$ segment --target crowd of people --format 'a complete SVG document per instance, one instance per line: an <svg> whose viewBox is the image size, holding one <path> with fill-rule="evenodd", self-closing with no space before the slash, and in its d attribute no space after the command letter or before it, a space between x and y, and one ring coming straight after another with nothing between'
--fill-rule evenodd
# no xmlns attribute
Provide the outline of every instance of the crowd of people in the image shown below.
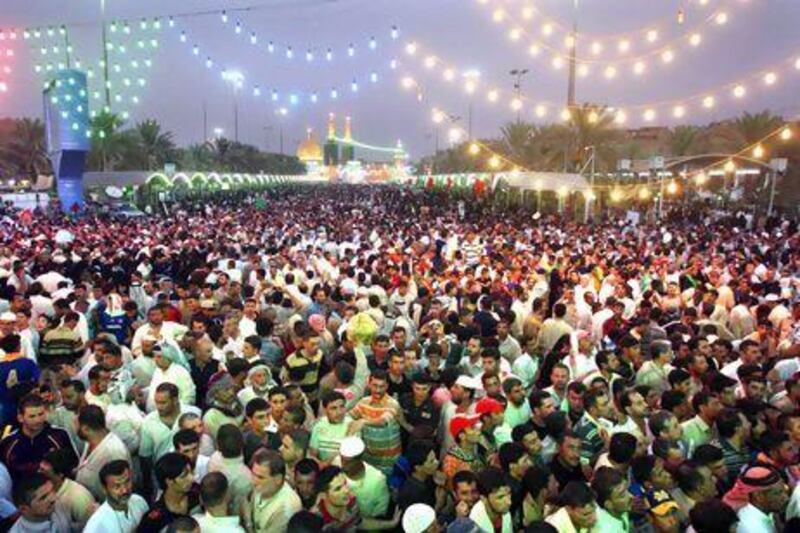
<svg viewBox="0 0 800 533"><path fill-rule="evenodd" d="M588 224L446 193L397 187L331 185L281 188L256 199L177 205L168 216L119 219L105 214L1 211L0 225L0 529L16 532L315 532L322 531L487 532L800 532L800 237L796 221L683 207L655 226L610 216Z"/></svg>

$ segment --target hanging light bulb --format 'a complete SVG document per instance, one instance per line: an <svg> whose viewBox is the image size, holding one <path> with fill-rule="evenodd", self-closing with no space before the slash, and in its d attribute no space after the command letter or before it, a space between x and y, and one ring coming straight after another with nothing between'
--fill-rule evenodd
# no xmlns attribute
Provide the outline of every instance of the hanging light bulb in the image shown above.
<svg viewBox="0 0 800 533"><path fill-rule="evenodd" d="M787 141L791 139L793 134L792 130L787 126L781 131L780 136L780 137L783 141Z"/></svg>
<svg viewBox="0 0 800 533"><path fill-rule="evenodd" d="M653 29L648 31L646 35L647 39L648 42L653 43L658 40L658 34L657 30Z"/></svg>
<svg viewBox="0 0 800 533"><path fill-rule="evenodd" d="M185 31L181 31L180 37L180 41L184 43L187 41L187 37Z"/></svg>
<svg viewBox="0 0 800 533"><path fill-rule="evenodd" d="M762 145L758 144L753 150L753 157L757 159L761 159L764 155L765 151Z"/></svg>
<svg viewBox="0 0 800 533"><path fill-rule="evenodd" d="M777 80L777 75L773 72L769 72L764 75L764 83L767 85L774 85Z"/></svg>
<svg viewBox="0 0 800 533"><path fill-rule="evenodd" d="M305 56L306 57L306 61L310 62L313 61L313 54L311 50L312 49L308 49Z"/></svg>
<svg viewBox="0 0 800 533"><path fill-rule="evenodd" d="M733 160L729 159L730 160L727 160L723 167L723 169L726 173L730 174L736 171L736 166Z"/></svg>
<svg viewBox="0 0 800 533"><path fill-rule="evenodd" d="M699 186L701 186L705 184L707 180L707 176L705 172L701 172L695 176L695 183Z"/></svg>
<svg viewBox="0 0 800 533"><path fill-rule="evenodd" d="M704 107L708 109L713 108L715 104L715 99L714 97L709 95L709 96L704 97L702 102L703 106Z"/></svg>
<svg viewBox="0 0 800 533"><path fill-rule="evenodd" d="M475 155L479 154L480 150L479 144L475 143L471 143L469 147L469 152L471 155Z"/></svg>
<svg viewBox="0 0 800 533"><path fill-rule="evenodd" d="M733 90L733 95L737 98L741 98L745 96L746 92L746 88L742 85L737 85Z"/></svg>
<svg viewBox="0 0 800 533"><path fill-rule="evenodd" d="M225 10L224 9L221 13L221 19L223 23L227 23L228 21L228 16Z"/></svg>
<svg viewBox="0 0 800 533"><path fill-rule="evenodd" d="M702 37L700 33L695 33L690 36L689 41L690 44L695 47L700 45L702 41Z"/></svg>
<svg viewBox="0 0 800 533"><path fill-rule="evenodd" d="M377 47L377 42L375 38L376 37L371 37L369 44L369 48L374 51Z"/></svg>
<svg viewBox="0 0 800 533"><path fill-rule="evenodd" d="M275 48L274 43L271 41L269 41L267 48L269 53L273 53Z"/></svg>
<svg viewBox="0 0 800 533"><path fill-rule="evenodd" d="M685 116L685 107L681 105L680 105L673 107L673 117L677 118L681 118Z"/></svg>
<svg viewBox="0 0 800 533"><path fill-rule="evenodd" d="M489 160L489 164L490 168L495 169L499 167L501 162L500 158L496 155L493 155Z"/></svg>
<svg viewBox="0 0 800 533"><path fill-rule="evenodd" d="M287 60L288 59L292 59L293 57L293 51L291 46L287 46L286 53Z"/></svg>
<svg viewBox="0 0 800 533"><path fill-rule="evenodd" d="M391 34L391 38L394 40L398 39L399 35L399 31L397 27L398 26L392 26L390 36Z"/></svg>
<svg viewBox="0 0 800 533"><path fill-rule="evenodd" d="M252 32L250 37L250 41L253 45L257 44L257 36L255 32Z"/></svg>
<svg viewBox="0 0 800 533"><path fill-rule="evenodd" d="M353 57L355 54L355 49L353 44L350 44L348 47L348 56Z"/></svg>
<svg viewBox="0 0 800 533"><path fill-rule="evenodd" d="M372 83L376 83L378 80L378 76L377 72L372 72L370 75L370 80Z"/></svg>
<svg viewBox="0 0 800 533"><path fill-rule="evenodd" d="M331 99L337 99L338 97L338 90L334 88L332 88L330 93Z"/></svg>
<svg viewBox="0 0 800 533"><path fill-rule="evenodd" d="M519 98L513 98L511 102L511 108L513 111L517 111L521 110L523 106L523 101Z"/></svg>
<svg viewBox="0 0 800 533"><path fill-rule="evenodd" d="M680 25L684 24L685 20L685 13L683 9L679 9L677 15L677 23Z"/></svg>
<svg viewBox="0 0 800 533"><path fill-rule="evenodd" d="M353 81L351 83L351 91L354 92L358 92L358 84L356 80L354 78Z"/></svg>

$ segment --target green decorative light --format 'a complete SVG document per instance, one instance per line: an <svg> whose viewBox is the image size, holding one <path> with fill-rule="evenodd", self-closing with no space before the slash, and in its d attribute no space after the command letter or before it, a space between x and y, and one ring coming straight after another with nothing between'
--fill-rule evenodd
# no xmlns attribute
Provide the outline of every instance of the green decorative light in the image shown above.
<svg viewBox="0 0 800 533"><path fill-rule="evenodd" d="M149 68L150 67L152 67L152 61L149 59L145 59L144 62L145 66Z"/></svg>
<svg viewBox="0 0 800 533"><path fill-rule="evenodd" d="M72 128L75 132L76 131L78 130L80 126L79 123L75 122L72 124Z"/></svg>
<svg viewBox="0 0 800 533"><path fill-rule="evenodd" d="M142 19L141 23L140 21L140 29L142 30L146 30L148 26L147 22L145 19Z"/></svg>
<svg viewBox="0 0 800 533"><path fill-rule="evenodd" d="M52 27L50 27L47 29L47 33L48 37L52 37L54 35L54 31Z"/></svg>
<svg viewBox="0 0 800 533"><path fill-rule="evenodd" d="M57 96L53 96L52 98L51 96L51 103L56 104L58 104L59 100Z"/></svg>
<svg viewBox="0 0 800 533"><path fill-rule="evenodd" d="M101 139L105 139L106 135L104 131L101 130L98 135Z"/></svg>
<svg viewBox="0 0 800 533"><path fill-rule="evenodd" d="M59 29L59 31L60 35L65 36L66 34L66 26L62 25Z"/></svg>
<svg viewBox="0 0 800 533"><path fill-rule="evenodd" d="M129 24L126 22L124 26L123 30L125 34L130 34L131 32L131 30Z"/></svg>
<svg viewBox="0 0 800 533"><path fill-rule="evenodd" d="M79 69L81 68L81 64L80 60L75 60L75 68Z"/></svg>
<svg viewBox="0 0 800 533"><path fill-rule="evenodd" d="M69 115L70 114L66 111L62 111L61 114L61 115L63 119L67 119Z"/></svg>
<svg viewBox="0 0 800 533"><path fill-rule="evenodd" d="M31 35L29 30L25 29L23 32L23 38L26 40L30 39Z"/></svg>
<svg viewBox="0 0 800 533"><path fill-rule="evenodd" d="M72 77L68 79L68 82L69 84L74 86L76 82L76 80Z"/></svg>
<svg viewBox="0 0 800 533"><path fill-rule="evenodd" d="M91 138L92 137L92 133L91 130L87 130L85 133L85 134L87 138Z"/></svg>
<svg viewBox="0 0 800 533"><path fill-rule="evenodd" d="M143 49L145 46L145 42L143 40L139 40L137 43L137 46L141 49Z"/></svg>
<svg viewBox="0 0 800 533"><path fill-rule="evenodd" d="M117 31L117 26L116 22L112 22L110 25L110 30L112 33L116 33Z"/></svg>
<svg viewBox="0 0 800 533"><path fill-rule="evenodd" d="M139 102L140 101L138 96L134 95L135 96L132 96L131 100L134 104L138 104Z"/></svg>
<svg viewBox="0 0 800 533"><path fill-rule="evenodd" d="M158 48L158 44L159 44L157 39L151 39L150 42L151 47L154 48Z"/></svg>
<svg viewBox="0 0 800 533"><path fill-rule="evenodd" d="M38 39L41 37L41 31L38 29L37 28L34 32L34 37Z"/></svg>
<svg viewBox="0 0 800 533"><path fill-rule="evenodd" d="M66 66L63 62L59 62L58 64L58 68L59 70L63 70L67 67Z"/></svg>
<svg viewBox="0 0 800 533"><path fill-rule="evenodd" d="M127 48L123 45L119 45L118 47L118 51L120 54L124 54L127 52Z"/></svg>
<svg viewBox="0 0 800 533"><path fill-rule="evenodd" d="M77 113L82 114L84 110L83 106L82 105L78 105L76 108Z"/></svg>
<svg viewBox="0 0 800 533"><path fill-rule="evenodd" d="M84 89L80 89L79 94L81 98L85 98L86 96L86 91Z"/></svg>
<svg viewBox="0 0 800 533"><path fill-rule="evenodd" d="M126 87L130 87L131 83L131 80L128 78L124 78L123 83Z"/></svg>
<svg viewBox="0 0 800 533"><path fill-rule="evenodd" d="M55 84L56 86L56 87L60 88L62 84L61 80L56 80Z"/></svg>
<svg viewBox="0 0 800 533"><path fill-rule="evenodd" d="M64 99L66 102L70 102L72 100L72 96L70 94L66 94L64 97Z"/></svg>
<svg viewBox="0 0 800 533"><path fill-rule="evenodd" d="M47 55L48 53L48 49L46 47L42 47L40 50L40 53L43 55Z"/></svg>
<svg viewBox="0 0 800 533"><path fill-rule="evenodd" d="M139 78L137 81L140 87L144 87L146 84L146 80L143 78Z"/></svg>
<svg viewBox="0 0 800 533"><path fill-rule="evenodd" d="M155 18L153 22L153 29L158 30L162 29L161 28L161 22L159 18Z"/></svg>
<svg viewBox="0 0 800 533"><path fill-rule="evenodd" d="M41 73L42 68L43 67L39 64L37 64L34 66L35 72L39 73L40 71Z"/></svg>
<svg viewBox="0 0 800 533"><path fill-rule="evenodd" d="M122 98L121 95L117 94L116 96L115 94L115 101L117 102L121 102Z"/></svg>
<svg viewBox="0 0 800 533"><path fill-rule="evenodd" d="M131 67L135 69L138 69L139 67L139 62L136 60L132 60L131 63Z"/></svg>
<svg viewBox="0 0 800 533"><path fill-rule="evenodd" d="M98 99L101 97L100 92L96 91L94 91L93 94L93 98Z"/></svg>
<svg viewBox="0 0 800 533"><path fill-rule="evenodd" d="M130 116L129 112L125 111L121 115L124 120L128 120Z"/></svg>

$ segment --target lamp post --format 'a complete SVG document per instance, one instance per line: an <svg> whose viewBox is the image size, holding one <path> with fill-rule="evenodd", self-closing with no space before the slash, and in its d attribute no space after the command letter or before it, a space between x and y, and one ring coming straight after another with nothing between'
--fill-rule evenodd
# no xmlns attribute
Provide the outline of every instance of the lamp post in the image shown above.
<svg viewBox="0 0 800 533"><path fill-rule="evenodd" d="M284 153L284 137L283 122L279 120L279 140L280 154L283 155ZM288 109L284 107L275 110L275 114L279 117L284 117L288 115Z"/></svg>
<svg viewBox="0 0 800 533"><path fill-rule="evenodd" d="M244 75L238 71L224 71L222 75L223 79L232 86L234 94L234 139L237 143L239 140L238 102L238 92L243 87Z"/></svg>
<svg viewBox="0 0 800 533"><path fill-rule="evenodd" d="M515 88L516 96L517 100L521 100L521 83L522 79L525 75L529 73L529 69L514 69L509 72L511 76L515 77L514 90ZM517 124L519 124L521 119L521 114L519 108L517 111L516 120Z"/></svg>
<svg viewBox="0 0 800 533"><path fill-rule="evenodd" d="M584 150L590 152L590 158L584 166L585 171L586 165L590 165L590 190L585 199L585 204L584 223L588 223L593 207L595 196L594 190L595 182L596 156L596 147L592 145L584 148Z"/></svg>
<svg viewBox="0 0 800 533"><path fill-rule="evenodd" d="M465 91L469 94L468 113L468 136L470 140L473 138L473 96L477 88L477 84L481 76L480 70L472 69L464 72L462 75L465 80Z"/></svg>

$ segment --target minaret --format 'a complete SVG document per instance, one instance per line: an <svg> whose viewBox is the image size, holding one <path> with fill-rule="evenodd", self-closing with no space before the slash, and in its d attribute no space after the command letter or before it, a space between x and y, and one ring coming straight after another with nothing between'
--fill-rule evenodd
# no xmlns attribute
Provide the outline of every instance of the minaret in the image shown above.
<svg viewBox="0 0 800 533"><path fill-rule="evenodd" d="M354 160L355 158L354 146L350 142L352 141L351 118L350 116L346 116L345 120L344 139L343 137L344 142L342 147L341 158L343 163L347 163Z"/></svg>
<svg viewBox="0 0 800 533"><path fill-rule="evenodd" d="M334 113L330 113L329 115L328 122L328 139L334 139L336 135L335 126L335 117Z"/></svg>
<svg viewBox="0 0 800 533"><path fill-rule="evenodd" d="M324 147L324 164L327 166L338 166L339 162L339 147L336 138L335 115L330 112L328 122L328 137Z"/></svg>

